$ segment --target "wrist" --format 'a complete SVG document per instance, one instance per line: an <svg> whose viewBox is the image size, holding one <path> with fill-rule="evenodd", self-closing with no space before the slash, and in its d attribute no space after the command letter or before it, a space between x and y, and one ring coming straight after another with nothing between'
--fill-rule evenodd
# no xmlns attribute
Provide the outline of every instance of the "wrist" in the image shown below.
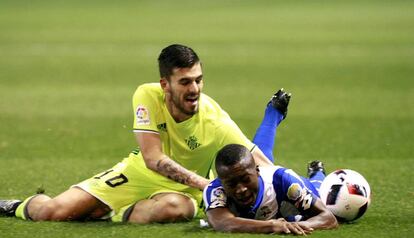
<svg viewBox="0 0 414 238"><path fill-rule="evenodd" d="M210 182L210 180L203 178L202 178L199 183L199 188L202 192L207 185L208 187L208 185Z"/></svg>
<svg viewBox="0 0 414 238"><path fill-rule="evenodd" d="M280 228L279 230L280 222L280 221L272 219L270 221L269 219L270 227L270 232L273 233L280 233Z"/></svg>

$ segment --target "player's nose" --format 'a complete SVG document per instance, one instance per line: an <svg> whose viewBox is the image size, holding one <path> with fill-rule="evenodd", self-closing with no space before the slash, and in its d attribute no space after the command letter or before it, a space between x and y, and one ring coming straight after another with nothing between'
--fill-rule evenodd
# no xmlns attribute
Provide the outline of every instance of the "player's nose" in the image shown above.
<svg viewBox="0 0 414 238"><path fill-rule="evenodd" d="M242 194L246 192L247 191L247 187L242 184L237 184L236 187L236 194Z"/></svg>
<svg viewBox="0 0 414 238"><path fill-rule="evenodd" d="M189 86L189 92L192 93L199 93L200 89L200 85L195 81L192 81Z"/></svg>

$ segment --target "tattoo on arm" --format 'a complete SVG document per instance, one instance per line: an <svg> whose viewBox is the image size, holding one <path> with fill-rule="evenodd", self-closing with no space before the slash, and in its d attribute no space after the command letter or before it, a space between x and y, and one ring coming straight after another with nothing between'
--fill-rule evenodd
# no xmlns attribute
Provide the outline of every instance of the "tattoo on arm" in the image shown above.
<svg viewBox="0 0 414 238"><path fill-rule="evenodd" d="M198 184L197 178L198 176L193 174L189 171L184 168L174 161L167 157L162 159L157 162L157 171L161 174L179 183L191 186L197 186Z"/></svg>

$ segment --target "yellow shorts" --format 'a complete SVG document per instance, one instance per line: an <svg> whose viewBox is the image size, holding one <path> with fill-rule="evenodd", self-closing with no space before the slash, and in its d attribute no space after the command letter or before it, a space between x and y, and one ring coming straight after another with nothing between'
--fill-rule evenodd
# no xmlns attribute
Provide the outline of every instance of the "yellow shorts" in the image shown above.
<svg viewBox="0 0 414 238"><path fill-rule="evenodd" d="M193 202L194 206L195 216L202 214L202 209L200 208L202 204L202 193L200 190L178 183L163 176L151 170L146 168L145 164L141 156L131 153L128 157L108 170L73 186L80 188L89 193L108 206L113 210L111 216L121 215L127 208L133 205L137 202L144 199L148 199L160 193L178 193L189 197Z"/></svg>

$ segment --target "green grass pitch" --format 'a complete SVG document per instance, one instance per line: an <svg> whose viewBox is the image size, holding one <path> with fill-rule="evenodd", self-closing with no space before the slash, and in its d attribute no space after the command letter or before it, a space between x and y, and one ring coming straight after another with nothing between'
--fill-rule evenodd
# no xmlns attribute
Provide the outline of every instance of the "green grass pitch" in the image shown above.
<svg viewBox="0 0 414 238"><path fill-rule="evenodd" d="M338 168L351 168L363 174L369 182L373 192L371 205L363 218L352 224L345 224L332 231L315 231L311 237L412 237L414 217L414 191L412 187L414 166L414 3L410 1L125 1L4 1L0 1L0 199L24 198L34 193L37 187L43 186L49 195L56 195L76 183L114 165L134 148L131 97L138 84L158 81L156 58L164 46L177 42L189 45L197 51L204 64L205 92L217 100L250 138L263 115L264 105L276 89L283 87L293 94L288 116L279 128L275 151L278 163L304 174L307 161L318 159L324 161L328 171ZM40 222L36 223L1 217L0 222L0 237L254 237L269 235L231 234L216 233L209 229L199 229L198 221L176 224L130 225L101 222Z"/></svg>

